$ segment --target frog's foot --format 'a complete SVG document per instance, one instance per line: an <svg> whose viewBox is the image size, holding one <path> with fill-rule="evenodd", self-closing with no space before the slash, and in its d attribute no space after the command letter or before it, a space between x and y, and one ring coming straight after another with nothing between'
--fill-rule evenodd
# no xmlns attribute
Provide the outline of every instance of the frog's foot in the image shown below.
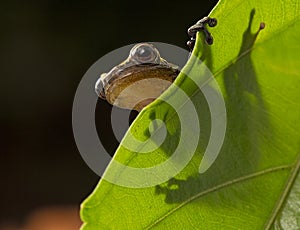
<svg viewBox="0 0 300 230"><path fill-rule="evenodd" d="M187 44L191 51L194 48L196 37L197 32L202 31L204 32L205 38L206 43L209 45L213 44L213 38L208 30L207 31L206 25L207 23L209 27L213 27L216 26L217 22L217 21L215 18L205 17L204 18L198 21L195 25L191 26L188 30L188 34L190 38L190 39L187 43Z"/></svg>

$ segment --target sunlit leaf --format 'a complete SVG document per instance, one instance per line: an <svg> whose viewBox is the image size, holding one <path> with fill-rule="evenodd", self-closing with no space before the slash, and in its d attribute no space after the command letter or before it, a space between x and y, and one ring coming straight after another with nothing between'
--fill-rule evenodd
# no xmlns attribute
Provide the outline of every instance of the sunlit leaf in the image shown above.
<svg viewBox="0 0 300 230"><path fill-rule="evenodd" d="M166 182L155 186L140 188L129 188L101 180L93 194L83 203L81 214L84 223L82 230L99 229L265 229L300 229L300 180L299 176L300 160L300 44L299 0L271 1L243 0L220 1L210 15L218 19L218 26L209 29L215 39L212 46L204 45L202 37L198 36L193 54L205 62L213 74L221 90L225 102L227 114L227 128L224 143L218 156L209 169L200 175L199 168L212 131L210 112L201 87L197 87L186 75L194 75L199 65L196 59L190 59L184 69L187 74L180 74L175 84L161 98L174 98L183 105L180 109L189 119L185 100L180 93L176 93L176 85L186 92L193 103L199 117L200 137L195 154L183 170ZM114 159L130 167L150 167L166 161L179 145L182 129L177 109L172 108L161 100L157 100L140 113L130 130L133 136L142 141L147 140L151 134L150 122L156 118L165 122L166 131L166 139L160 147L149 153L137 153L148 148L146 144L131 147L137 151L131 151L120 145ZM116 182L126 180L139 183L139 179L148 175L131 175L124 178L126 170L111 163L105 174L114 176ZM184 156L192 151L191 142L195 141L192 134L190 140L184 142L180 153ZM174 163L163 169L155 176L163 179L179 162ZM184 136L199 131L195 123ZM154 129L161 130L161 124L153 123ZM132 143L128 133L123 142ZM264 22L265 28L259 31ZM152 138L160 134L159 130Z"/></svg>

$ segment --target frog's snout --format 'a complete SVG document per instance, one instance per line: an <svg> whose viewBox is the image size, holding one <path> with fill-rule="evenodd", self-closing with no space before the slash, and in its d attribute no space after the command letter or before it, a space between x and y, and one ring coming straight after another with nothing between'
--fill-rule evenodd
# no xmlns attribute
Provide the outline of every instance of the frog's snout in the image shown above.
<svg viewBox="0 0 300 230"><path fill-rule="evenodd" d="M103 82L101 78L99 78L96 83L95 86L95 91L98 96L103 99L106 99L106 97L104 89Z"/></svg>

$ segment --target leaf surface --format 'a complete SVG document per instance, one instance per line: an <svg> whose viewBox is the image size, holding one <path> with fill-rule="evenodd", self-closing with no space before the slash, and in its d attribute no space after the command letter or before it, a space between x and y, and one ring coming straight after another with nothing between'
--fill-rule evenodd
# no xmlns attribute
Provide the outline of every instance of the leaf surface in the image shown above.
<svg viewBox="0 0 300 230"><path fill-rule="evenodd" d="M105 229L291 229L300 229L300 178L299 174L300 162L300 57L300 19L299 0L280 1L233 0L219 2L209 16L218 18L218 26L209 29L215 39L212 46L204 45L202 36L198 34L193 55L204 61L214 75L225 101L227 119L225 139L219 154L209 169L199 175L199 166L202 161L205 150L208 145L212 128L209 107L203 92L205 84L198 88L187 75L197 78L198 62L191 58L184 68L186 74L181 73L171 88L157 100L141 112L131 127L122 143L135 145L133 151L120 145L113 160L134 168L151 167L167 161L179 145L182 133L190 138L184 142L180 152L184 156L193 150L191 142L198 140L195 153L185 168L171 178L167 174L181 164L176 161L161 170L147 181L151 184L151 180L169 178L168 182L142 188L130 188L111 183L102 179L93 193L83 202L81 214L84 223L82 230ZM188 119L192 119L187 106L186 99L179 94L176 86L183 90L192 102L199 117L200 139L188 136L197 131L197 124L190 125L188 133L182 126L178 111L162 101L168 97L184 105L179 108ZM142 177L148 178L149 174L126 174L126 169L110 164L106 171L106 175L114 177L116 182L126 180L138 183ZM161 124L152 123L155 127L149 128L149 124L156 119L163 120L167 131L165 141L159 147L148 153L140 153L157 142L156 137L160 137ZM133 137L141 141L153 139L149 142L136 144ZM259 32L261 22L265 23L265 28ZM159 130L151 136L153 129Z"/></svg>

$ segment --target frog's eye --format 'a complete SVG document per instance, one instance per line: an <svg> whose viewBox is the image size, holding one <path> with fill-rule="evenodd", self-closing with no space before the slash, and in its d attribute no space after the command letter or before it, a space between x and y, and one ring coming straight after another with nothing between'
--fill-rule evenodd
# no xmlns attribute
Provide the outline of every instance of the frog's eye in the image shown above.
<svg viewBox="0 0 300 230"><path fill-rule="evenodd" d="M160 56L158 51L153 45L145 43L141 43L143 44L138 44L133 47L130 52L130 59L133 61L137 64L154 63L158 63L160 59Z"/></svg>

